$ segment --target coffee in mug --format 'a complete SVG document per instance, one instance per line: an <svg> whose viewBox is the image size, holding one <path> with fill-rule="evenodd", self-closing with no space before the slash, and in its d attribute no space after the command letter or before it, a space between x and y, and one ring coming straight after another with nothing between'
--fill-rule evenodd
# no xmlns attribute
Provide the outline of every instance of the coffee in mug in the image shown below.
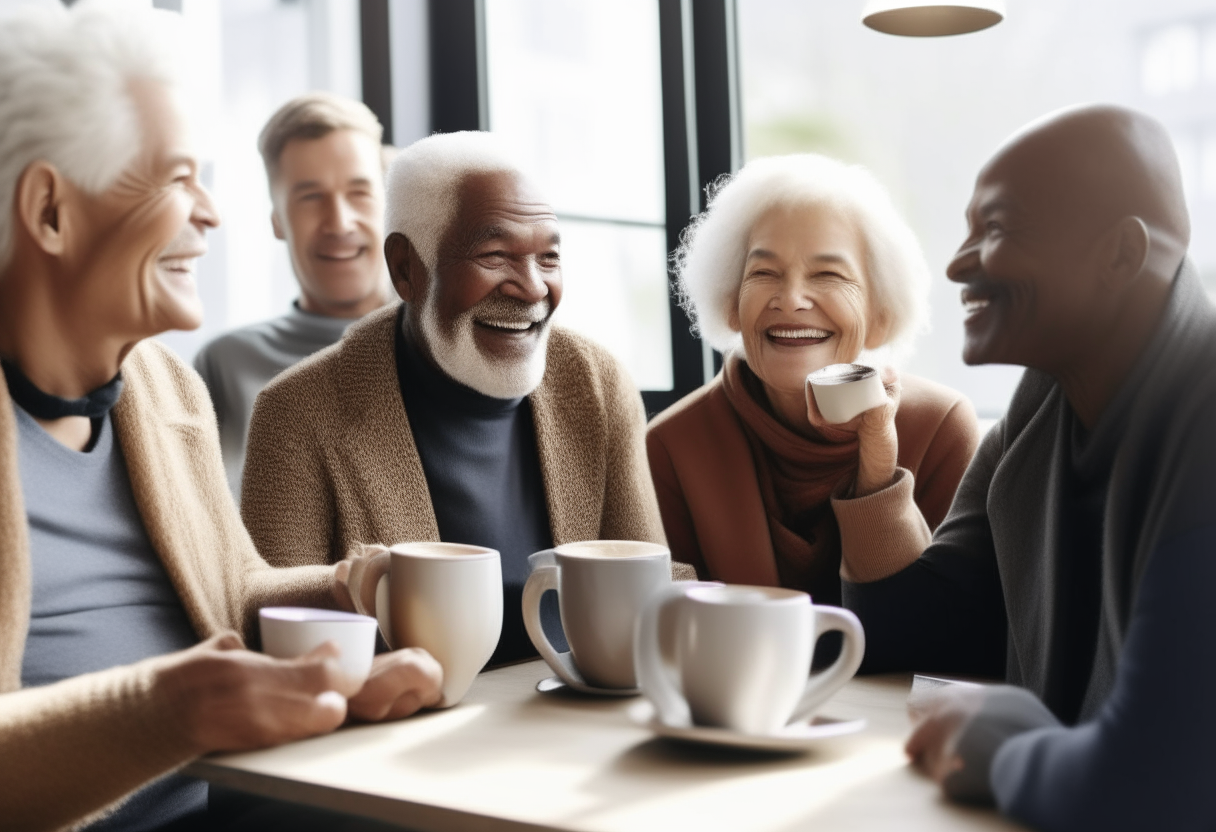
<svg viewBox="0 0 1216 832"><path fill-rule="evenodd" d="M806 381L807 387L824 419L830 424L842 424L871 409L886 404L887 397L884 385L879 374L875 369L862 364L832 364L808 375Z"/></svg>
<svg viewBox="0 0 1216 832"><path fill-rule="evenodd" d="M633 638L636 621L645 602L671 583L671 560L668 548L654 543L627 541L587 541L565 544L532 555L529 560L532 570L523 590L522 605L525 627L534 646L554 671L567 685L625 690L637 688L633 655ZM541 625L540 600L546 590L557 590L561 623L573 658L573 669L565 663L545 635Z"/></svg>
<svg viewBox="0 0 1216 832"><path fill-rule="evenodd" d="M638 683L664 723L674 726L704 725L757 735L774 735L790 722L809 719L820 706L856 673L864 654L864 635L860 622L849 610L812 604L808 594L783 588L740 586L675 586L651 599L639 620L635 650ZM814 648L819 636L835 629L844 634L842 652L830 668L810 676Z"/></svg>
<svg viewBox="0 0 1216 832"><path fill-rule="evenodd" d="M458 703L493 653L501 636L503 610L503 595L500 554L496 550L472 545L438 542L408 542L377 548L374 555L353 561L348 585L357 610L376 617L385 642L392 648L420 647L428 651L443 667L443 697L438 707L449 707Z"/></svg>

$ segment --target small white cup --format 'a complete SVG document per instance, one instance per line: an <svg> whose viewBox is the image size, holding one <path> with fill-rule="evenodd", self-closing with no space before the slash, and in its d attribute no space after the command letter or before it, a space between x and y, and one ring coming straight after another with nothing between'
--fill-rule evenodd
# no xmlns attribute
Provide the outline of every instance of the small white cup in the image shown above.
<svg viewBox="0 0 1216 832"><path fill-rule="evenodd" d="M636 674L643 693L654 703L660 719L670 726L707 725L754 735L774 735L790 722L809 719L820 706L855 674L864 656L864 633L859 621L849 610L812 604L807 593L782 588L742 586L675 586L651 599L639 619L635 648ZM810 676L810 668L815 644L823 633L836 629L845 635L840 655L830 668Z"/></svg>
<svg viewBox="0 0 1216 832"><path fill-rule="evenodd" d="M375 651L376 620L367 616L331 610L289 607L267 607L259 610L259 621L263 653L276 658L291 659L304 655L327 641L333 642L339 650L339 664L344 673L362 682L369 675Z"/></svg>
<svg viewBox="0 0 1216 832"><path fill-rule="evenodd" d="M885 404L887 400L885 387L879 374L875 369L862 364L832 364L808 375L805 381L824 419L831 424L842 424L871 409Z"/></svg>

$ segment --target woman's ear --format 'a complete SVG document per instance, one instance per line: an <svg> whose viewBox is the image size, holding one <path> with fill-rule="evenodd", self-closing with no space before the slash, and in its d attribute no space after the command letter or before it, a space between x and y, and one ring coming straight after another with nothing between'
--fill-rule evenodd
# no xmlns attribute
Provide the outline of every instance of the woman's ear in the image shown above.
<svg viewBox="0 0 1216 832"><path fill-rule="evenodd" d="M739 314L737 302L728 305L727 314L727 324L730 329L737 333L741 332L741 322Z"/></svg>
<svg viewBox="0 0 1216 832"><path fill-rule="evenodd" d="M39 160L30 164L20 176L17 183L15 199L19 223L36 246L46 253L55 256L62 256L66 250L64 201L68 187L66 181L52 164Z"/></svg>
<svg viewBox="0 0 1216 832"><path fill-rule="evenodd" d="M866 332L863 345L866 350L875 350L887 344L890 339L892 327L892 317L889 313L872 309L867 317Z"/></svg>

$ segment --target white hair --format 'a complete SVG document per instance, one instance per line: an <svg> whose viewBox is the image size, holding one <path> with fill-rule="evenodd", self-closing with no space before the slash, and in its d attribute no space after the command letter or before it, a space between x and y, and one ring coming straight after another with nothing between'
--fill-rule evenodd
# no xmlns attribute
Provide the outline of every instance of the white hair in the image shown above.
<svg viewBox="0 0 1216 832"><path fill-rule="evenodd" d="M520 170L519 166L513 162L497 137L488 132L466 131L436 134L416 141L398 153L386 175L386 199L385 234L402 233L415 248L427 270L434 274L441 240L457 211L461 181L469 174Z"/></svg>
<svg viewBox="0 0 1216 832"><path fill-rule="evenodd" d="M67 10L59 6L21 6L0 18L0 205L8 206L0 216L0 269L7 265L12 253L15 216L13 210L16 185L28 165L41 159L55 166L63 176L89 194L106 191L142 150L138 111L129 84L140 77L176 86L180 83L178 47L182 39L177 15L128 2L84 2Z"/></svg>
<svg viewBox="0 0 1216 832"><path fill-rule="evenodd" d="M812 153L755 159L733 175L722 176L707 189L709 205L684 232L675 260L681 303L703 338L723 353L741 347L741 335L730 328L727 318L737 305L749 236L758 219L775 206L826 206L851 218L863 238L870 299L869 315L888 324L886 345L900 346L919 331L927 317L928 268L915 235L899 215L882 185L865 169Z"/></svg>

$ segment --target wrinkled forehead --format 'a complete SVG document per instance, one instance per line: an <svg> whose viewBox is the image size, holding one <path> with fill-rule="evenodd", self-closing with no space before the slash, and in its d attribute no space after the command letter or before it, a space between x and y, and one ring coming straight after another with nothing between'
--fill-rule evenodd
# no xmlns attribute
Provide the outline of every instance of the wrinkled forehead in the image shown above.
<svg viewBox="0 0 1216 832"><path fill-rule="evenodd" d="M556 214L533 183L517 171L470 172L462 178L456 190L457 208L450 223L446 237L449 244L467 245L488 235L529 237L538 236L547 242L558 234Z"/></svg>

